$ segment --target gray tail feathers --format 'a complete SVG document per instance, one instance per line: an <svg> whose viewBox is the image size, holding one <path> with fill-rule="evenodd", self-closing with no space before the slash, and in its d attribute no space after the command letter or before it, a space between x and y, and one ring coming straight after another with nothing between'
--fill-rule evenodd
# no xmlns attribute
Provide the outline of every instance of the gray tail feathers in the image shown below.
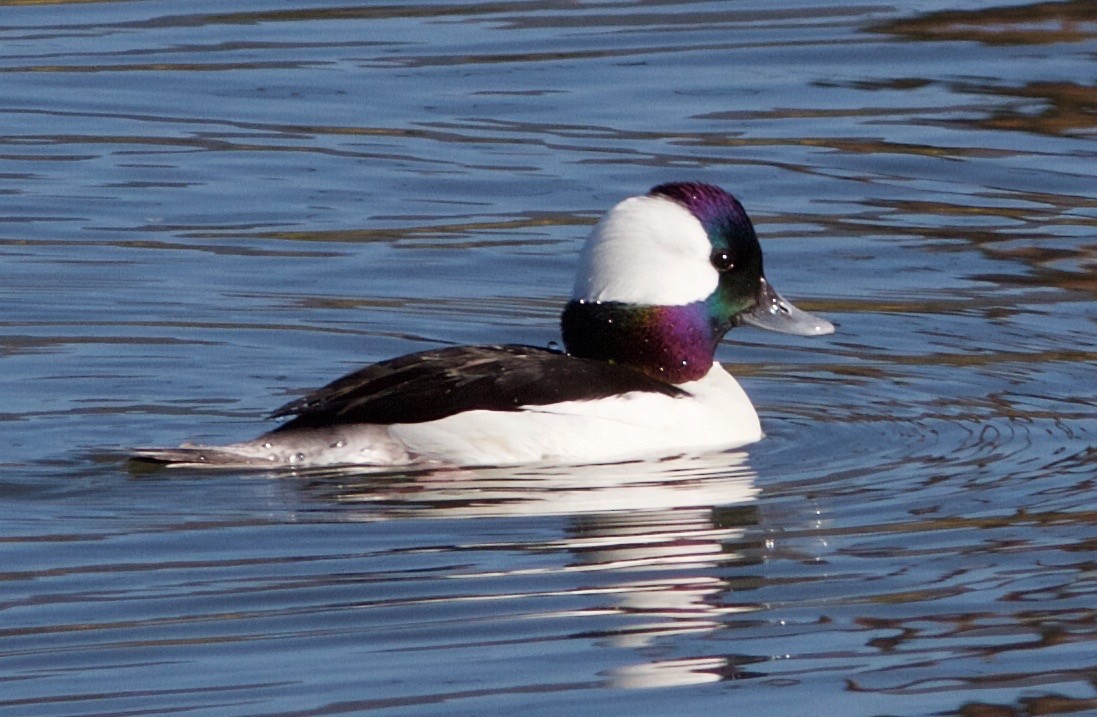
<svg viewBox="0 0 1097 717"><path fill-rule="evenodd" d="M136 461L167 466L190 467L238 467L264 465L270 465L268 461L263 461L228 450L216 447L189 445L173 448L137 448L130 451L130 459Z"/></svg>

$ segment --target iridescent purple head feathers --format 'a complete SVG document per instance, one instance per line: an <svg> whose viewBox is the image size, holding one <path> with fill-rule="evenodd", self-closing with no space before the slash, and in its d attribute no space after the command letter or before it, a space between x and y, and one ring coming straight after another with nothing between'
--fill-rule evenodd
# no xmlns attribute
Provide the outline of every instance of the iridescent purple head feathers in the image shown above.
<svg viewBox="0 0 1097 717"><path fill-rule="evenodd" d="M728 328L745 323L771 330L808 335L829 334L833 327L798 310L774 292L764 277L762 253L753 225L737 198L716 186L693 182L659 184L646 195L625 199L610 210L594 229L582 252L575 287L562 318L565 347L575 355L625 364L657 377L677 383L696 379L710 368L716 345Z"/></svg>
<svg viewBox="0 0 1097 717"><path fill-rule="evenodd" d="M751 270L762 274L762 258L761 251L753 225L741 203L731 194L719 187L709 184L693 182L664 183L649 190L649 196L667 197L690 211L702 225L715 249L730 249L737 255L741 265L749 263Z"/></svg>

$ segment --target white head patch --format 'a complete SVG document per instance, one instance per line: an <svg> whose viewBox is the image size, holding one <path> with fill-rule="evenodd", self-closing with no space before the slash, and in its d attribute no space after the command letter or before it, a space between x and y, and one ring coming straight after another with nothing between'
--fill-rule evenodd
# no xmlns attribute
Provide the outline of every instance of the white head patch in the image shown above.
<svg viewBox="0 0 1097 717"><path fill-rule="evenodd" d="M608 301L650 305L683 305L705 299L717 288L719 274L710 262L712 246L702 225L691 212L668 198L657 196L635 196L627 199L614 206L593 229L581 253L572 298L590 301Z"/></svg>

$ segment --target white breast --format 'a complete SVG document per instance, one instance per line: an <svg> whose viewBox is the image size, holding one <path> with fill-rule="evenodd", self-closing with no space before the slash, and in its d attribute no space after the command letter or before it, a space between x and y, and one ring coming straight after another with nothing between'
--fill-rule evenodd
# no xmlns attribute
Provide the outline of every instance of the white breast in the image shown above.
<svg viewBox="0 0 1097 717"><path fill-rule="evenodd" d="M742 388L718 363L701 379L680 386L692 396L676 397L638 392L611 398L528 407L518 412L472 411L425 423L391 425L390 435L405 445L411 456L463 466L516 464L540 462L586 463L737 447L761 439L762 433L756 412Z"/></svg>

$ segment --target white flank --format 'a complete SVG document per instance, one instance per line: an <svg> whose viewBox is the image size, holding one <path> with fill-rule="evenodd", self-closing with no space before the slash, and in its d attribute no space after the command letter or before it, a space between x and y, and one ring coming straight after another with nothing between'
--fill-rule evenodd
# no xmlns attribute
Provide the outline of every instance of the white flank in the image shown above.
<svg viewBox="0 0 1097 717"><path fill-rule="evenodd" d="M567 402L548 406L531 406L517 412L470 411L435 421L416 424L397 424L390 427L391 435L403 443L411 455L427 460L463 466L508 465L542 462L567 463L593 463L741 446L761 439L762 433L756 412L742 388L719 364L715 364L703 378L680 386L693 395L676 398L654 393L636 392L599 400Z"/></svg>
<svg viewBox="0 0 1097 717"><path fill-rule="evenodd" d="M697 453L711 450L735 448L758 440L763 436L756 412L741 386L716 362L703 378L679 386L691 395L676 397L639 391L591 401L573 401L545 406L529 406L513 412L475 410L424 423L383 425L355 424L270 432L250 441L222 446L184 446L177 449L140 449L135 454L186 466L294 466L299 468L347 465L370 466L436 465L461 466L502 466L541 463L583 464Z"/></svg>
<svg viewBox="0 0 1097 717"><path fill-rule="evenodd" d="M572 298L590 301L610 301L649 305L684 305L706 298L716 289L719 274L710 264L711 245L701 223L684 207L665 197L638 196L624 200L612 208L594 228L581 253Z"/></svg>

